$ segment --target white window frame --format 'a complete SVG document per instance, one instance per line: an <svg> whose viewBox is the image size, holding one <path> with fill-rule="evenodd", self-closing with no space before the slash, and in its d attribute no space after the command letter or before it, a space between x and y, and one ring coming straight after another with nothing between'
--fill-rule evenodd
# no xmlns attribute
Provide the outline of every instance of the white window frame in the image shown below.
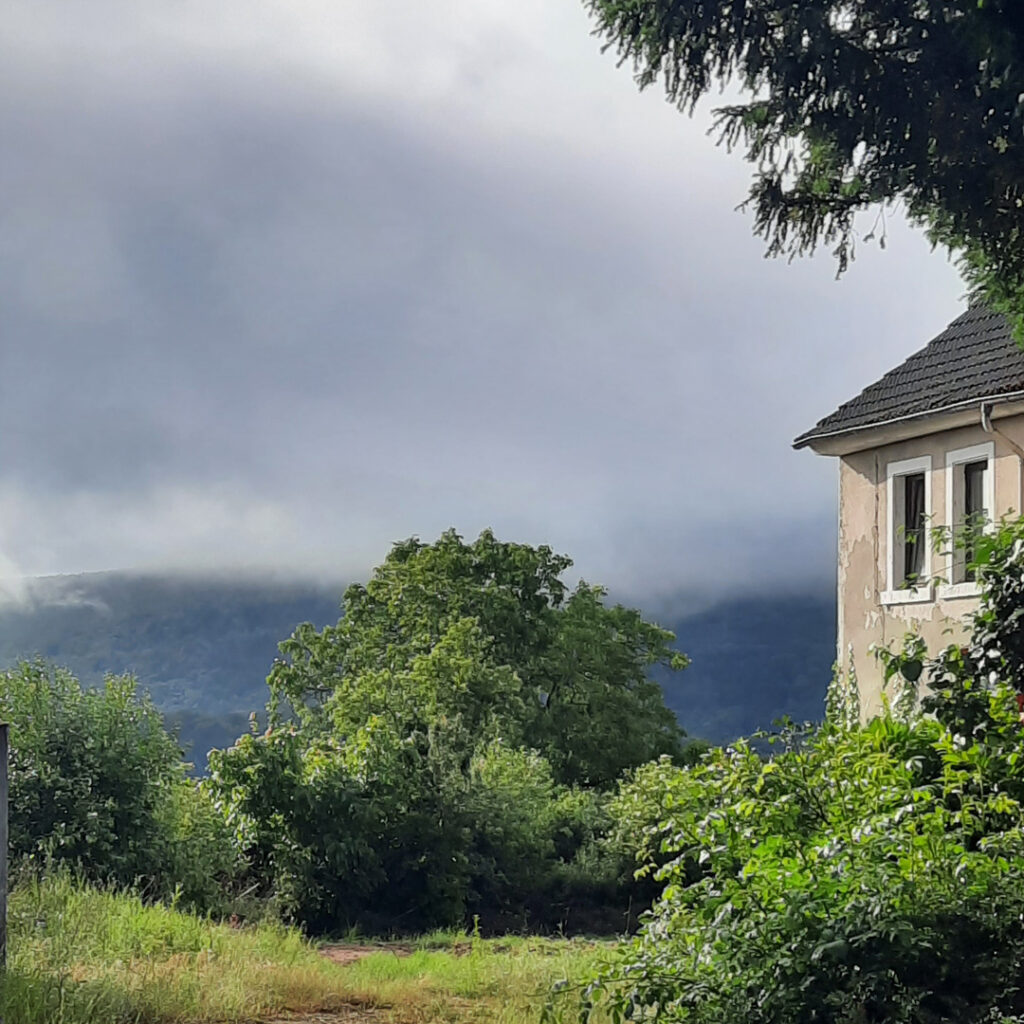
<svg viewBox="0 0 1024 1024"><path fill-rule="evenodd" d="M886 604L905 604L930 602L934 600L934 582L932 578L932 546L926 532L921 585L911 588L896 589L896 549L898 540L896 523L895 482L897 478L924 473L926 518L930 519L932 512L932 459L930 455L888 463L886 469L887 564L886 569L886 589L881 595L881 603Z"/></svg>
<svg viewBox="0 0 1024 1024"><path fill-rule="evenodd" d="M945 477L946 517L951 533L955 527L954 503L955 499L954 487L957 467L970 463L985 460L987 464L984 486L984 499L989 518L989 526L995 519L995 446L993 441L947 452L945 458ZM953 577L955 569L955 551L951 549L947 560L946 571L948 581L939 587L939 597L945 599L970 598L980 596L980 585L975 581L954 582Z"/></svg>

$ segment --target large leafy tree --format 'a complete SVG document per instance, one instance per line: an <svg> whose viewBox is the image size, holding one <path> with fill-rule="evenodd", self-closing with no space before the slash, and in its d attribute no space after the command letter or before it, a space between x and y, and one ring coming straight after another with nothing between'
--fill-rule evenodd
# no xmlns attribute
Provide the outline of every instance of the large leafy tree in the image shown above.
<svg viewBox="0 0 1024 1024"><path fill-rule="evenodd" d="M633 66L641 88L661 82L671 100L688 112L708 92L725 81L741 87L748 99L718 110L719 137L728 145L741 147L756 169L748 203L772 254L801 254L821 243L833 245L842 269L854 251L856 214L892 202L928 229L933 240L959 254L969 282L984 289L995 306L1017 315L1024 306L1024 67L1024 7L1016 0L583 0L596 19L597 32Z"/></svg>
<svg viewBox="0 0 1024 1024"><path fill-rule="evenodd" d="M623 770L664 754L683 760L682 732L647 672L656 663L681 668L686 660L671 648L672 634L644 620L637 611L605 603L603 590L581 582L572 589L560 579L571 562L547 548L499 542L488 530L470 544L450 530L431 545L413 539L396 545L366 584L348 588L340 622L322 630L304 624L285 642L270 675L270 726L243 737L229 750L211 752L209 789L222 807L256 886L275 894L284 909L313 927L333 929L345 921L373 929L430 927L482 912L492 924L530 917L553 923L588 907L604 914L622 895L615 863L598 852L595 838L606 825L606 791Z"/></svg>
<svg viewBox="0 0 1024 1024"><path fill-rule="evenodd" d="M281 645L283 655L271 672L272 709L293 709L307 733L352 737L370 721L383 721L396 735L436 744L439 737L467 763L479 744L497 740L538 750L551 764L558 782L596 786L609 786L623 770L663 754L680 757L683 734L647 671L658 663L680 670L686 658L671 649L672 634L643 619L638 611L606 603L603 589L583 582L571 589L560 579L572 562L548 548L501 542L488 530L469 544L451 529L431 545L412 539L395 545L366 585L353 585L344 596L344 614L337 624L319 631L307 623Z"/></svg>

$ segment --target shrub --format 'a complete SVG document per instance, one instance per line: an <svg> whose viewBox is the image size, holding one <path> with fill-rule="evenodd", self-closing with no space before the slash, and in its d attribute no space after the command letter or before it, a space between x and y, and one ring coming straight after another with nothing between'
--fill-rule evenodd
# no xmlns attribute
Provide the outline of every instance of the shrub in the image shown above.
<svg viewBox="0 0 1024 1024"><path fill-rule="evenodd" d="M132 677L108 677L102 690L84 690L68 671L37 662L23 662L0 674L0 716L10 723L10 849L16 858L74 863L88 878L127 884L152 877L165 867L169 844L168 805L184 777L179 748L165 729L159 712L147 698L139 697Z"/></svg>
<svg viewBox="0 0 1024 1024"><path fill-rule="evenodd" d="M446 800L448 765L441 753L432 756L371 723L345 744L326 737L309 744L289 725L243 736L232 749L211 752L209 785L246 860L251 880L267 896L274 896L285 913L317 930L335 931L356 924L369 930L412 930L461 920L468 886L463 820L452 810L455 802Z"/></svg>
<svg viewBox="0 0 1024 1024"><path fill-rule="evenodd" d="M172 786L160 816L166 839L162 862L150 885L151 891L162 896L170 896L188 908L222 917L238 911L248 919L265 916L266 907L254 907L253 901L239 900L238 893L242 865L232 835L207 786L200 782L185 780Z"/></svg>
<svg viewBox="0 0 1024 1024"><path fill-rule="evenodd" d="M631 886L622 869L622 859L610 853L603 840L611 824L607 795L597 791L559 785L554 781L552 768L538 752L494 746L477 755L473 763L464 805L471 888L468 910L492 931L514 928L602 931L621 930L626 922Z"/></svg>
<svg viewBox="0 0 1024 1024"><path fill-rule="evenodd" d="M521 908L524 894L536 889L543 889L555 858L555 804L556 786L549 763L536 752L509 748L496 744L475 756L471 765L464 804L473 892L473 910L478 913Z"/></svg>
<svg viewBox="0 0 1024 1024"><path fill-rule="evenodd" d="M459 758L441 742L421 748L411 740L401 741L387 728L361 730L346 744L325 737L310 745L290 726L249 734L229 750L212 752L210 786L248 864L252 883L290 915L315 930L337 931L354 925L371 932L408 931L462 923L477 915L486 929L557 928L568 921L621 929L632 890L622 871L622 860L602 846L610 822L604 794L557 785L549 763L539 753L495 744L478 750L463 773Z"/></svg>
<svg viewBox="0 0 1024 1024"><path fill-rule="evenodd" d="M831 692L829 721L811 732L785 729L766 758L744 742L710 754L688 772L664 763L639 769L614 802L622 839L665 887L637 939L594 985L583 1002L584 1018L595 997L617 1017L712 1024L808 1024L825 1021L854 1024L976 1024L1024 1020L1024 738L1016 699L1024 665L1019 623L1024 611L1024 523L1005 523L978 543L978 577L985 588L970 640L929 658L919 637L909 637L900 652L880 652L892 696L884 714L862 726L839 690ZM918 709L915 690L926 681L930 689Z"/></svg>
<svg viewBox="0 0 1024 1024"><path fill-rule="evenodd" d="M698 769L643 773L633 784L665 809L646 833L654 858L666 858L657 875L665 889L637 940L599 988L617 1012L667 1021L795 1023L816 1021L902 1022L990 1020L1022 1011L1017 994L1024 943L1024 869L1019 792L1024 773L1001 742L1001 728L1017 730L1015 702L1002 690L990 698L995 734L969 742L933 720L901 723L889 715L846 733L829 726L810 738L787 737L791 747L765 760L744 743L712 754Z"/></svg>

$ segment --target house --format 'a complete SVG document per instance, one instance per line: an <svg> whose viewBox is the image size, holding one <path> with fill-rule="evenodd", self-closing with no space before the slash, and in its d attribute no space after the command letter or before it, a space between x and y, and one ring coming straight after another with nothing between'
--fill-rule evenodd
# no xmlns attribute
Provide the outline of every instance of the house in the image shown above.
<svg viewBox="0 0 1024 1024"><path fill-rule="evenodd" d="M972 530L985 521L1023 510L1022 467L1024 460L1024 352L1014 341L1007 319L975 304L922 349L794 440L794 446L839 458L838 654L841 671L855 670L865 717L881 707L882 680L880 667L870 650L872 644L898 644L912 626L917 628L933 651L964 635L963 616L977 606L978 589L969 567ZM960 542L935 546L932 530L945 526Z"/></svg>

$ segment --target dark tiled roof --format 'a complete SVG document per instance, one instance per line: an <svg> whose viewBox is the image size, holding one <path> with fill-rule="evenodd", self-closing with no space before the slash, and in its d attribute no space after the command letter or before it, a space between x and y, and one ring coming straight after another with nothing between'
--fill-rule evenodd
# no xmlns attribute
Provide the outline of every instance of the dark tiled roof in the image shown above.
<svg viewBox="0 0 1024 1024"><path fill-rule="evenodd" d="M794 447L801 448L818 439L852 432L874 426L968 406L984 399L1024 391L1024 352L1013 339L1010 325L1004 316L992 312L982 305L975 305L962 314L931 342L795 440Z"/></svg>

